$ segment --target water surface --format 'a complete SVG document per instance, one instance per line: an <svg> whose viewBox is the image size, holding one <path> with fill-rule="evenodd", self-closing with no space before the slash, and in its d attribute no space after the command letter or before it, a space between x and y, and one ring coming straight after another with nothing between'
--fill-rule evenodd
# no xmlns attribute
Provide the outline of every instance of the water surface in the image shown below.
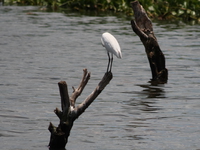
<svg viewBox="0 0 200 150"><path fill-rule="evenodd" d="M152 85L148 82L151 78L151 74L144 48L138 37L132 31L129 20L119 15L86 15L79 13L72 12L64 13L38 11L38 7L26 7L6 6L0 8L0 77L0 122L1 126L0 131L0 136L1 150L47 150L50 134L48 130L47 131L50 120L56 127L59 121L53 111L56 107L60 108L60 98L57 83L64 79L68 84L70 94L73 86L77 87L82 77L82 69L87 68L91 73L91 79L80 97L78 98L77 103L82 101L91 93L103 76L106 70L107 64L107 55L100 41L101 34L106 31L110 32L117 38L122 49L123 59L114 58L113 69L113 78L110 83L86 111L75 122L69 138L69 142L66 147L67 150L123 150L193 150L200 149L199 137L200 131L200 104L199 100L200 94L200 25L188 25L181 22L177 23L157 22L153 23L154 31L163 52L166 58L166 64L169 71L169 79L167 84L161 85Z"/></svg>

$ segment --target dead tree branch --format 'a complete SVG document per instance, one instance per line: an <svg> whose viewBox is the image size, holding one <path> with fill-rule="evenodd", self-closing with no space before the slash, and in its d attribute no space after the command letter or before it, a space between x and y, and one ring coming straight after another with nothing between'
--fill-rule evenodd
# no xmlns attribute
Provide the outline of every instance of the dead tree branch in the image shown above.
<svg viewBox="0 0 200 150"><path fill-rule="evenodd" d="M49 128L48 128L51 134L50 139L49 145L50 149L60 149L65 147L68 141L68 138L70 134L71 129L75 120L82 114L97 97L109 83L113 77L111 72L105 74L104 76L92 93L80 104L76 107L75 106L76 99L80 96L84 88L88 82L90 78L90 73L86 70L88 69L83 69L83 75L82 79L78 88L76 89L73 87L74 90L71 96L69 98L68 92L67 85L65 81L60 81L58 84L60 92L61 100L61 105L62 111L60 111L57 107L54 111L60 120L60 124L56 127L51 123L49 124Z"/></svg>
<svg viewBox="0 0 200 150"><path fill-rule="evenodd" d="M131 20L131 23L133 31L139 36L145 48L146 53L147 55L151 70L152 74L152 81L156 81L160 83L166 83L168 79L168 71L165 67L165 57L161 50L159 46L156 38L153 32L153 28L152 23L148 16L147 16L146 12L143 8L139 3L138 1L133 1L135 2L131 2L132 8L134 12L135 20Z"/></svg>

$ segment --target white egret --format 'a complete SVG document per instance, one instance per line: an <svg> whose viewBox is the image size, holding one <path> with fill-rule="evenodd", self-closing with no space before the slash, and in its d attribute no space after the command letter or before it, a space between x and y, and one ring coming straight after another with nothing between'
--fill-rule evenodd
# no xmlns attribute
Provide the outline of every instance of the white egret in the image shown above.
<svg viewBox="0 0 200 150"><path fill-rule="evenodd" d="M110 71L111 73L113 58L113 54L118 58L120 58L121 60L122 56L121 49L118 42L114 36L107 32L106 32L102 34L101 42L102 42L103 47L105 47L107 51L108 58L109 58L108 62L107 71L108 72Z"/></svg>

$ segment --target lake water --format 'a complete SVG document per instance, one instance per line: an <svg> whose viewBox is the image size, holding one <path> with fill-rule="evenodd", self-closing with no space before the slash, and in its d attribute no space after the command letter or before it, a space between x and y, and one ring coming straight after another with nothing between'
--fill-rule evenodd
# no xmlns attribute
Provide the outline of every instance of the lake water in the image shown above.
<svg viewBox="0 0 200 150"><path fill-rule="evenodd" d="M122 49L123 60L118 59L114 56L113 70L113 78L110 83L99 96L91 105L74 123L68 143L66 147L67 150L109 150L195 150L200 149L200 44L200 26L182 23L156 22L153 23L154 31L160 46L166 58L166 66L169 72L168 84L152 85L148 82L151 77L150 69L144 48L138 36L133 32L130 24L130 20L119 14L111 15L84 15L80 13L69 12L65 13L57 12L46 12L38 11L38 7L31 7L1 6L0 11L0 105L0 144L1 150L48 150L47 146L49 141L50 134L48 130L49 121L57 126L59 122L58 117L52 112L56 107L60 108L60 97L57 83L64 79L68 84L69 92L72 93L72 86L77 87L82 77L82 69L87 68L91 73L91 79L81 95L77 100L77 104L81 102L91 93L103 76L106 70L107 64L107 55L100 42L101 34L106 31L112 33L117 39Z"/></svg>

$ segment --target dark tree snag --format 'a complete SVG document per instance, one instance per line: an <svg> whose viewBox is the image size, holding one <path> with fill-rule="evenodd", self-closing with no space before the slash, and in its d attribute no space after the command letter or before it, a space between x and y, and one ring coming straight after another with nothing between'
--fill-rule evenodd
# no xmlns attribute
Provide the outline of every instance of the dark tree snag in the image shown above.
<svg viewBox="0 0 200 150"><path fill-rule="evenodd" d="M61 105L62 111L57 108L54 111L60 120L58 127L56 127L51 123L49 124L49 128L48 128L51 134L50 139L49 146L51 150L56 149L61 149L65 148L66 144L67 144L69 135L74 122L86 109L97 97L109 83L113 77L111 72L105 73L104 77L102 79L92 93L80 104L76 107L75 104L76 100L81 94L84 88L88 82L90 78L90 73L86 70L88 69L83 69L83 76L81 81L79 87L75 89L73 86L73 92L71 96L69 98L67 85L65 81L60 81L58 84L60 92L61 100Z"/></svg>
<svg viewBox="0 0 200 150"><path fill-rule="evenodd" d="M133 1L135 2L131 2L132 8L134 12L135 20L131 20L131 23L133 31L139 36L145 48L146 53L147 55L151 70L152 74L152 81L156 81L160 83L166 83L168 79L168 71L165 67L165 57L161 50L159 46L156 38L153 32L152 22L151 21L148 17L145 10L143 8L139 3L138 1Z"/></svg>

